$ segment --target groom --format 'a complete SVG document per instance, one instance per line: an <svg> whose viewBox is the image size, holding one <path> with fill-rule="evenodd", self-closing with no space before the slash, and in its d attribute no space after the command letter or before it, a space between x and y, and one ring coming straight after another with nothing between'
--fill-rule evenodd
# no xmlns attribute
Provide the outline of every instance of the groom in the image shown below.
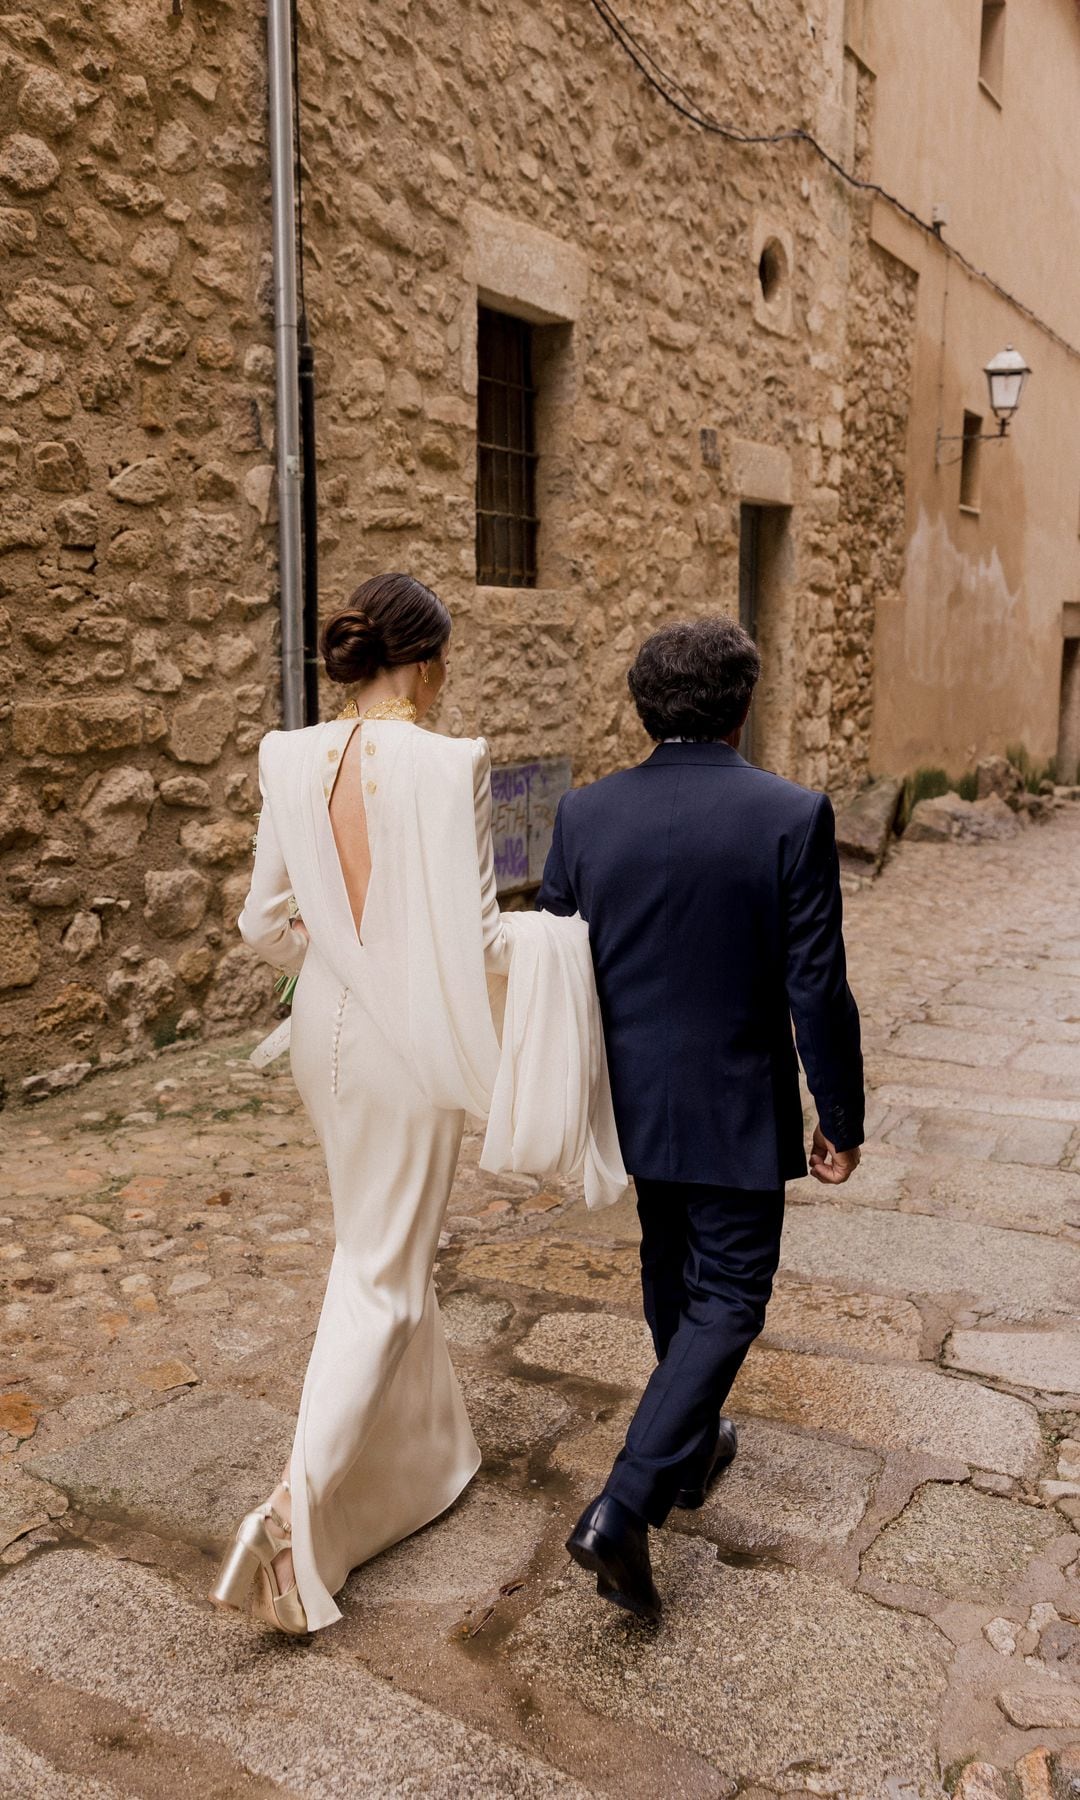
<svg viewBox="0 0 1080 1800"><path fill-rule="evenodd" d="M658 746L644 763L567 794L560 804L538 905L557 914L580 913L588 922L621 1148L637 1190L644 1305L658 1360L603 1491L587 1508L567 1542L574 1560L597 1575L597 1593L645 1619L658 1619L661 1604L651 1574L647 1527L662 1525L672 1507L699 1508L713 1479L736 1453L736 1429L720 1410L751 1343L762 1328L780 1251L785 1182L807 1173L795 1044L817 1109L809 1172L826 1185L846 1182L860 1160L864 1105L858 1012L847 984L833 812L829 800L746 763L737 748L761 664L755 644L732 619L716 616L662 628L642 646L627 679L643 725Z"/></svg>

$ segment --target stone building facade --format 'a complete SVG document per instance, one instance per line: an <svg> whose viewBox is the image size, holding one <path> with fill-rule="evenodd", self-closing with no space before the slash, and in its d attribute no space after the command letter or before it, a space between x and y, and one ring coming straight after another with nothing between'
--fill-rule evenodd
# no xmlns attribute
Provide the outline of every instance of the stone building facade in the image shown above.
<svg viewBox="0 0 1080 1800"><path fill-rule="evenodd" d="M901 773L930 764L959 776L981 756L1021 747L1038 768L1054 760L1059 780L1072 783L1080 773L1080 290L1075 277L1075 247L1080 237L1080 6L1071 0L965 0L944 10L932 0L910 0L901 7L860 0L849 14L850 53L874 99L869 174L926 220L938 214L939 234L918 229L890 206L873 205L868 240L888 251L916 293L905 444L906 497L902 576L883 593L875 620L872 760L877 770ZM1008 437L995 443L983 366L1008 343L1023 353L1033 370ZM919 129L912 129L913 95L920 111Z"/></svg>
<svg viewBox="0 0 1080 1800"><path fill-rule="evenodd" d="M590 6L533 0L306 0L300 17L307 292L317 363L322 609L381 567L409 568L443 593L455 617L452 676L437 728L488 736L496 760L568 755L580 781L640 755L646 745L626 700L625 670L636 643L657 621L720 606L752 618L766 661L753 727L756 759L844 797L869 771L874 611L899 587L915 278L868 230L868 208L803 144L743 147L693 129L646 86ZM164 0L104 0L0 19L0 617L4 681L0 725L0 1060L12 1095L78 1079L96 1062L267 1013L270 981L233 933L249 867L258 738L279 719L264 17L252 0L188 0L177 17ZM803 125L849 167L866 160L873 85L846 46L841 0L758 0L738 9L690 0L682 8L638 7L633 22L703 106L749 133ZM476 584L477 338L480 306L528 323L536 391L538 567L534 586Z"/></svg>

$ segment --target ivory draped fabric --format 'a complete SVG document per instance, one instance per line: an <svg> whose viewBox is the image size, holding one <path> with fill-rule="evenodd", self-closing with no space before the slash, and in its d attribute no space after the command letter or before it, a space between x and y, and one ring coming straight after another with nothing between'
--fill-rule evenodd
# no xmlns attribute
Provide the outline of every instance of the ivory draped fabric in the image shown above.
<svg viewBox="0 0 1080 1800"><path fill-rule="evenodd" d="M428 1522L453 1502L480 1461L444 1341L431 1275L466 1115L489 1119L481 1166L542 1174L583 1172L590 1206L611 1203L627 1187L613 1121L587 931L582 920L498 912L491 841L489 758L484 740L448 739L398 721L347 721L267 735L260 748L261 813L251 888L238 924L245 941L276 966L300 971L291 1016L293 1074L326 1156L337 1242L303 1393L291 1460L294 1566L309 1625L316 1630L341 1616L333 1597L351 1568ZM372 873L359 933L354 923L327 805L342 753L359 729ZM488 998L487 975L508 978L501 1049ZM310 943L288 925L289 895L294 895Z"/></svg>
<svg viewBox="0 0 1080 1800"><path fill-rule="evenodd" d="M587 1206L593 1209L612 1204L628 1187L614 1123L602 1027L593 975L587 924L578 916L567 918L544 912L506 914L504 928L511 950L500 1059L490 1103L481 1167L486 1170L583 1176Z"/></svg>

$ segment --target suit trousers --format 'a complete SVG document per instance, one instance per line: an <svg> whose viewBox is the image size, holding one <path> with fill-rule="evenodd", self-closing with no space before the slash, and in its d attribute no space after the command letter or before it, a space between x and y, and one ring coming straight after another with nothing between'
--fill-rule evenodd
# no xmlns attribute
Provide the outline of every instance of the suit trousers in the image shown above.
<svg viewBox="0 0 1080 1800"><path fill-rule="evenodd" d="M752 1341L761 1332L779 1258L785 1193L640 1179L636 1183L642 1233L641 1264L644 1307L658 1362L646 1387L604 1491L655 1526L662 1525L680 1489L699 1485L708 1471L717 1437L722 1406Z"/></svg>

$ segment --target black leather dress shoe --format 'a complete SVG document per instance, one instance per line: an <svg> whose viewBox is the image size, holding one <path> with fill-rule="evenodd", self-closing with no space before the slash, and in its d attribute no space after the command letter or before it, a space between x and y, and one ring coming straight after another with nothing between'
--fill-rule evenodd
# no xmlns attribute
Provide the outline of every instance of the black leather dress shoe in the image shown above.
<svg viewBox="0 0 1080 1800"><path fill-rule="evenodd" d="M736 1428L733 1421L721 1416L719 1432L715 1449L704 1479L701 1486L679 1490L673 1505L682 1510L697 1510L703 1506L711 1488L719 1476L730 1464L736 1455L738 1442Z"/></svg>
<svg viewBox="0 0 1080 1800"><path fill-rule="evenodd" d="M566 1547L574 1561L597 1576L597 1594L651 1624L657 1622L661 1613L661 1600L653 1581L648 1544L648 1525L613 1497L602 1494L586 1508L566 1543Z"/></svg>

